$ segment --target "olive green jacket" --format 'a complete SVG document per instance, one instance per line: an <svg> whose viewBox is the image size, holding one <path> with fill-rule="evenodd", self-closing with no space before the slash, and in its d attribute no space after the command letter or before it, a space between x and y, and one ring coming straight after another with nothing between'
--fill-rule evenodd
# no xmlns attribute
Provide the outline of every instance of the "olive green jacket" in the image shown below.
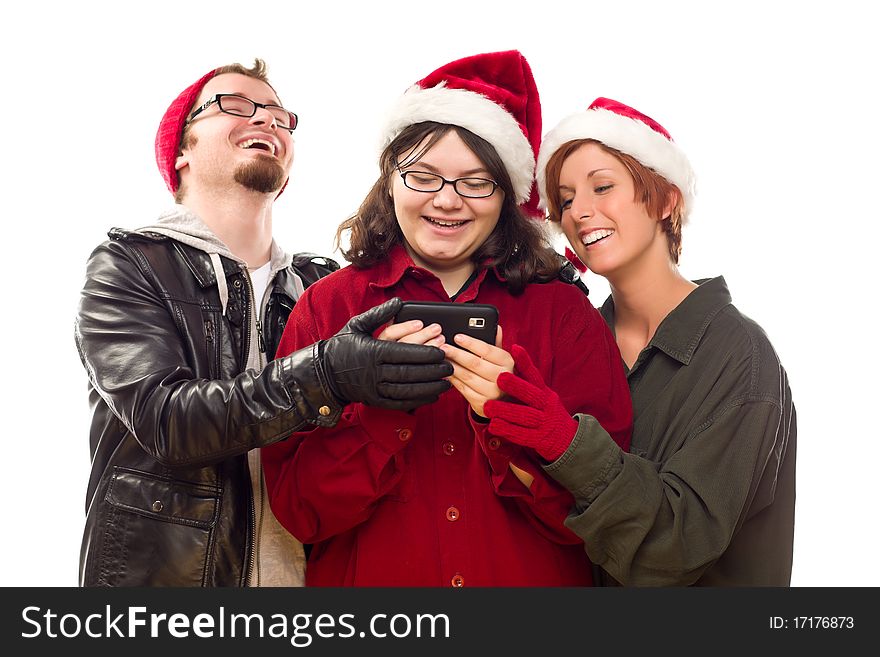
<svg viewBox="0 0 880 657"><path fill-rule="evenodd" d="M579 430L566 452L544 469L575 495L575 505L565 524L581 537L602 583L635 586L789 586L791 573L795 501L796 416L785 371L762 328L734 308L725 281L720 277L703 281L662 323L627 375L633 401L634 425L630 453L623 453L592 416L578 414ZM614 328L614 306L610 297L600 310L610 326Z"/></svg>

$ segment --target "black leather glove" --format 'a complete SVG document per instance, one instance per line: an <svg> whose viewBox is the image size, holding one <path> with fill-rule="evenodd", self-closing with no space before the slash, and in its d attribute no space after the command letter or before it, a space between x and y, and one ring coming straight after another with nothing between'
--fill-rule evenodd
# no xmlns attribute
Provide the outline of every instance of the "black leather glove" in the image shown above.
<svg viewBox="0 0 880 657"><path fill-rule="evenodd" d="M335 335L318 343L319 364L330 389L343 404L354 401L377 407L396 410L410 410L437 400L451 385L445 378L453 373L452 365L445 360L444 352L437 347L374 339L372 335L375 330L392 319L398 311L402 302L396 297L353 318Z"/></svg>

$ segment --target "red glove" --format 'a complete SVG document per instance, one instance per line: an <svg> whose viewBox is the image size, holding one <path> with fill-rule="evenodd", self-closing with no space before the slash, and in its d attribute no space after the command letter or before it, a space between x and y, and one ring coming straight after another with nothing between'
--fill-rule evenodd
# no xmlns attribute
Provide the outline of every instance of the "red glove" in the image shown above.
<svg viewBox="0 0 880 657"><path fill-rule="evenodd" d="M490 418L489 432L508 439L517 444L535 449L546 461L554 461L566 451L578 428L578 424L564 407L558 395L545 384L541 375L524 349L515 343L511 350L516 370L521 376L504 371L498 376L497 384L500 389L523 403L494 400L487 401L484 406L485 415Z"/></svg>

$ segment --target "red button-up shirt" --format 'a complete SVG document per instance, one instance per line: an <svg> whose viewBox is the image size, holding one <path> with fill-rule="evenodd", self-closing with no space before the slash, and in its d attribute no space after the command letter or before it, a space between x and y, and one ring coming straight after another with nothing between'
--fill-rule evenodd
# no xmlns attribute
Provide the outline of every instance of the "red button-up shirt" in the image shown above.
<svg viewBox="0 0 880 657"><path fill-rule="evenodd" d="M590 564L581 540L562 524L572 507L572 495L542 471L540 458L534 451L489 434L486 424L472 421L467 401L452 388L436 402L411 412L388 411L355 403L347 405L337 426L293 434L289 439L263 449L263 464L272 508L279 521L302 542L313 544L306 571L307 586L575 586L591 584ZM484 269L455 302L491 303L497 307L506 350L515 343L521 344L569 411L593 414L623 448L628 444L632 420L630 397L616 343L602 318L579 288L560 281L528 285L522 295L512 296L494 271ZM287 324L278 352L282 356L334 334L352 317L396 295L405 300L450 301L437 276L415 265L403 248L397 248L385 262L366 270L348 266L310 286L299 300ZM511 463L535 477L528 489L510 470Z"/></svg>

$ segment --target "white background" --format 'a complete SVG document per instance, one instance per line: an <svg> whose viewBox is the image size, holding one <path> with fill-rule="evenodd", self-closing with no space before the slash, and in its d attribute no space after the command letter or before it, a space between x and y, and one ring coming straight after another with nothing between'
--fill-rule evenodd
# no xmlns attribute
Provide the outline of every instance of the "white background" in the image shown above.
<svg viewBox="0 0 880 657"><path fill-rule="evenodd" d="M335 226L354 211L376 176L376 135L382 112L410 84L450 60L482 52L519 48L530 62L542 96L545 129L602 95L626 102L660 121L689 155L698 175L698 202L684 239L683 272L693 278L724 274L739 308L764 326L789 373L798 414L797 513L793 584L797 586L878 586L876 418L876 281L878 222L878 54L876 26L863 2L624 2L620 0L518 3L508 1L339 3L161 2L143 3L7 3L2 22L2 215L5 274L0 341L3 347L2 436L2 585L75 586L89 461L86 379L74 346L73 323L87 255L112 226L134 228L151 222L171 201L153 161L153 139L160 116L177 93L214 66L262 57L284 104L300 115L292 182L275 206L275 236L287 249L332 254ZM590 276L593 303L601 304L608 288Z"/></svg>

